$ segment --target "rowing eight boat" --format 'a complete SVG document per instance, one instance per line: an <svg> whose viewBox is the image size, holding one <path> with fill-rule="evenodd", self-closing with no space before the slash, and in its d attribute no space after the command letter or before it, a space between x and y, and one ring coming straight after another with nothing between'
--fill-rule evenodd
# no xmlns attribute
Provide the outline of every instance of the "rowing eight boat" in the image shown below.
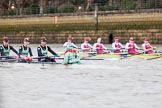
<svg viewBox="0 0 162 108"><path fill-rule="evenodd" d="M128 58L132 59L130 58L142 59L151 60L152 59L161 58L162 57L162 53L148 54L143 54L133 55L125 53L114 53L100 54L93 55L89 56L89 54L81 53L80 52L80 56L83 57L88 57L88 56L93 59L97 59L98 58L102 59L111 58L118 58L119 59Z"/></svg>
<svg viewBox="0 0 162 108"><path fill-rule="evenodd" d="M91 55L87 53L79 53L81 58L81 60L103 60L111 58L115 58L119 59L128 58L143 59L150 60L155 59L162 58L162 53L150 54L146 54L132 55L125 53L116 54L112 53L104 54L93 54ZM18 59L14 58L12 59L1 59L0 62L4 62L17 63L21 63L36 64L61 64L63 63L53 62L43 62L36 60L28 61L24 62L20 62ZM62 60L65 58L63 57L58 57L57 60Z"/></svg>
<svg viewBox="0 0 162 108"><path fill-rule="evenodd" d="M101 55L97 55L91 58L120 58L118 59L128 58L133 59L131 58L140 59L144 59L149 60L157 58L161 58L162 56L162 55L158 54L150 54L152 55L148 54L144 54L134 55L126 54L128 55L124 54L125 55L119 54L103 54Z"/></svg>

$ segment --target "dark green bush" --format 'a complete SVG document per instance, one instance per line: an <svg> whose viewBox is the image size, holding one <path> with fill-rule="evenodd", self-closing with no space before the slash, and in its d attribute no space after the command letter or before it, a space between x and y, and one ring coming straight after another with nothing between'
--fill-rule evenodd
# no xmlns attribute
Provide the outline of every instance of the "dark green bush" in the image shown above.
<svg viewBox="0 0 162 108"><path fill-rule="evenodd" d="M16 9L12 9L14 10L11 9L9 10L3 10L1 13L1 15L6 15L4 16L9 15L16 15Z"/></svg>
<svg viewBox="0 0 162 108"><path fill-rule="evenodd" d="M32 13L30 8L24 8L23 10L23 14L28 15L30 15Z"/></svg>
<svg viewBox="0 0 162 108"><path fill-rule="evenodd" d="M34 14L39 14L40 12L40 7L36 4L32 4L30 7L24 8L23 13L27 15Z"/></svg>
<svg viewBox="0 0 162 108"><path fill-rule="evenodd" d="M73 4L77 6L83 4L87 3L86 2L86 0L72 0L72 4Z"/></svg>
<svg viewBox="0 0 162 108"><path fill-rule="evenodd" d="M151 7L151 1L149 0L147 0L145 6L146 9L150 9Z"/></svg>
<svg viewBox="0 0 162 108"><path fill-rule="evenodd" d="M40 8L38 4L32 4L30 8L31 8L32 15L33 14L39 14L40 12Z"/></svg>
<svg viewBox="0 0 162 108"><path fill-rule="evenodd" d="M125 10L132 10L136 9L136 3L132 1L126 0L121 0L120 4L121 2L121 8Z"/></svg>
<svg viewBox="0 0 162 108"><path fill-rule="evenodd" d="M73 5L63 5L61 6L60 6L58 10L60 11L58 12L65 13L70 13L74 12L75 8L75 6Z"/></svg>
<svg viewBox="0 0 162 108"><path fill-rule="evenodd" d="M16 15L16 10L14 9L10 9L9 11L8 9L8 14L11 15Z"/></svg>
<svg viewBox="0 0 162 108"><path fill-rule="evenodd" d="M52 7L44 8L44 12L42 12L46 14L51 13L58 13L58 8L59 7L56 6Z"/></svg>
<svg viewBox="0 0 162 108"><path fill-rule="evenodd" d="M116 8L115 4L111 5L111 6L107 4L105 5L100 5L99 7L99 11L106 11L117 10L117 6Z"/></svg>

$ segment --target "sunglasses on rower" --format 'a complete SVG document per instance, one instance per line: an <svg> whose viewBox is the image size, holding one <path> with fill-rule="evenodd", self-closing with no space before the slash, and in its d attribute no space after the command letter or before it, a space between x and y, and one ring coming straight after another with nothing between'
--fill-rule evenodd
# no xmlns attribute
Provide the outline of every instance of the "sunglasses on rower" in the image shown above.
<svg viewBox="0 0 162 108"><path fill-rule="evenodd" d="M47 42L47 40L40 40L43 42Z"/></svg>
<svg viewBox="0 0 162 108"><path fill-rule="evenodd" d="M10 41L7 39L2 40L7 43Z"/></svg>
<svg viewBox="0 0 162 108"><path fill-rule="evenodd" d="M25 42L30 42L30 40L25 40Z"/></svg>

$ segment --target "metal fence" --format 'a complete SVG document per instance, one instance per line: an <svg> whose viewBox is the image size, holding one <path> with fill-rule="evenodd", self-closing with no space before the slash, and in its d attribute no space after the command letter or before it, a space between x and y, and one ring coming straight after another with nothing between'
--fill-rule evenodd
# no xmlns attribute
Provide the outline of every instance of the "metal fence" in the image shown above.
<svg viewBox="0 0 162 108"><path fill-rule="evenodd" d="M43 14L50 14L67 13L84 13L91 12L95 11L95 5L99 6L98 7L98 11L104 12L107 11L118 11L116 12L130 11L134 10L135 11L139 11L143 10L144 11L149 10L153 10L162 9L162 0L133 0L135 1L129 0L120 0L120 2L115 2L112 0L112 2L111 3L101 4L100 3L96 4L92 3L88 5L82 4L78 6L70 4L67 4L63 6L61 5L56 5L44 7L43 9L38 6L40 5L31 5L30 7L26 8L22 8L20 9L16 8L8 9L4 9L0 8L0 16L24 15L28 15Z"/></svg>
<svg viewBox="0 0 162 108"><path fill-rule="evenodd" d="M111 30L132 29L162 29L162 1L153 2L147 2L151 0L148 0L144 2L140 1L142 0L137 0L140 2L123 2L125 1L117 3L113 2L110 4L93 4L89 5L89 10L86 10L86 6L82 5L81 6L67 5L63 7L55 6L56 5L49 7L43 8L43 13L40 14L41 9L40 8L35 6L31 8L25 8L21 10L14 9L10 10L0 10L1 15L0 22L0 31L34 31L32 30L39 31L51 31L82 30ZM43 16L42 15L47 17L40 17L38 16ZM107 7L112 7L110 8ZM147 14L145 13L148 12Z"/></svg>

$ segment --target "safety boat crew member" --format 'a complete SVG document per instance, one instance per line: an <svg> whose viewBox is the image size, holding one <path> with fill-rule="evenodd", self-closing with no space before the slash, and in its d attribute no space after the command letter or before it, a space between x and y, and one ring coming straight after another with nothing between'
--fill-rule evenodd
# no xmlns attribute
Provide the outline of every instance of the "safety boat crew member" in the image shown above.
<svg viewBox="0 0 162 108"><path fill-rule="evenodd" d="M67 43L66 41L63 45L64 48L67 48L69 46L67 45L72 46L74 47L72 48L77 48L79 47L75 45L72 41L73 41L73 38L70 34L67 39Z"/></svg>
<svg viewBox="0 0 162 108"><path fill-rule="evenodd" d="M78 49L76 49L70 44L69 44L66 49L66 53L65 51L64 56L63 64L65 65L69 64L80 63L80 59L79 54L77 50Z"/></svg>

